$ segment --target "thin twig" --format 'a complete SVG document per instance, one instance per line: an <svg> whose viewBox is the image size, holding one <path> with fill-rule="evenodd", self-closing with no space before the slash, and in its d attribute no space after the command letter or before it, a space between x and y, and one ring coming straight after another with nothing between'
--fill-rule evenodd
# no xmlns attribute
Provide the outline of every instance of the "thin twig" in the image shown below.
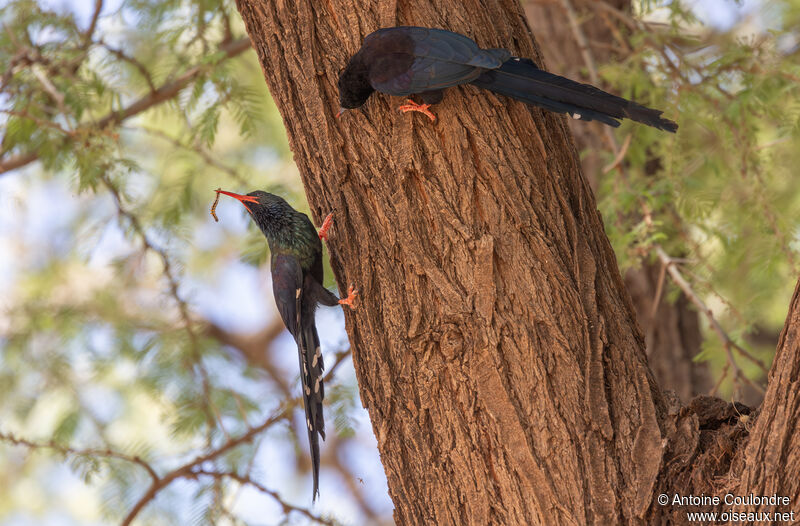
<svg viewBox="0 0 800 526"><path fill-rule="evenodd" d="M323 378L323 381L327 382L332 378L336 370L347 358L351 356L351 350L350 348L337 352L334 357L334 363L329 369L327 373Z"/></svg>
<svg viewBox="0 0 800 526"><path fill-rule="evenodd" d="M95 6L91 20L89 25L83 36L84 44L87 48L91 42L95 32L99 18L101 12L103 7L103 0L95 0Z"/></svg>
<svg viewBox="0 0 800 526"><path fill-rule="evenodd" d="M72 113L68 111L64 103L65 99L64 95L60 93L52 82L42 70L42 68L35 65L31 68L30 68L33 74L42 85L44 89L56 103L57 106L65 119L69 119Z"/></svg>
<svg viewBox="0 0 800 526"><path fill-rule="evenodd" d="M216 419L210 407L211 401L211 388L209 376L202 363L202 354L200 350L199 339L189 312L189 307L179 292L179 283L169 257L165 250L157 246L151 241L138 217L124 207L120 192L107 175L103 174L99 178L113 196L119 215L127 219L136 233L141 238L144 249L157 254L161 260L163 268L163 273L168 282L170 293L178 307L179 314L189 339L193 357L194 364L200 375L204 399L204 407L210 431L215 425Z"/></svg>
<svg viewBox="0 0 800 526"><path fill-rule="evenodd" d="M222 345L233 348L243 355L250 365L258 367L266 372L286 399L291 397L291 389L285 377L285 373L277 367L269 358L265 351L284 330L284 326L280 318L275 316L270 323L259 331L249 334L242 334L229 331L210 321L205 323L202 328L203 334L216 340Z"/></svg>
<svg viewBox="0 0 800 526"><path fill-rule="evenodd" d="M121 60L130 64L135 67L147 84L152 94L157 91L157 89L150 73L144 65L138 60L126 54L123 50L114 48L102 41L99 44L111 54Z"/></svg>
<svg viewBox="0 0 800 526"><path fill-rule="evenodd" d="M620 164L624 158L631 143L632 136L633 135L629 133L625 138L622 145L619 149L613 161L602 169L602 174L605 175L620 165Z"/></svg>
<svg viewBox="0 0 800 526"><path fill-rule="evenodd" d="M795 138L790 136L785 136L778 139L764 143L754 148L753 151L759 151L770 148L774 146L788 142Z"/></svg>
<svg viewBox="0 0 800 526"><path fill-rule="evenodd" d="M41 127L48 127L57 130L67 136L74 136L75 132L64 128L55 122L50 120L40 118L32 115L24 111L8 110L4 110L0 109L0 113L29 120L35 123Z"/></svg>
<svg viewBox="0 0 800 526"><path fill-rule="evenodd" d="M85 449L76 448L60 444L52 440L45 442L38 442L17 437L13 434L0 432L0 441L27 448L32 450L43 449L53 449L64 455L70 455L78 457L105 458L121 460L127 462L137 465L145 469L152 479L154 483L158 481L159 477L151 465L140 457L128 455L112 450L108 448L104 449L91 448Z"/></svg>
<svg viewBox="0 0 800 526"><path fill-rule="evenodd" d="M712 389L709 393L710 396L716 396L717 392L723 381L727 375L731 363L727 360L720 374L719 378Z"/></svg>
<svg viewBox="0 0 800 526"><path fill-rule="evenodd" d="M245 434L227 441L219 447L207 453L198 456L154 481L145 493L134 505L123 520L121 526L128 526L149 502L153 500L160 491L176 480L184 478L193 478L193 471L204 463L215 459L240 445L250 442L259 434L287 416L287 409L282 409L258 426L249 430Z"/></svg>
<svg viewBox="0 0 800 526"><path fill-rule="evenodd" d="M588 40L580 26L580 23L570 0L561 0L561 4L564 9L569 24L576 42L577 43L588 72L590 81L597 86L598 83L598 75L596 66Z"/></svg>
<svg viewBox="0 0 800 526"><path fill-rule="evenodd" d="M315 522L329 526L336 526L337 522L312 514L308 509L296 506L286 502L280 496L278 492L267 488L250 477L245 475L241 475L234 472L217 472L198 468L191 471L191 476L207 476L219 480L227 478L231 479L243 485L247 485L251 486L260 492L273 498L282 508L285 515L291 512L298 512Z"/></svg>
<svg viewBox="0 0 800 526"><path fill-rule="evenodd" d="M654 320L658 310L660 303L666 276L667 266L662 263L658 278L656 290L650 314L650 319Z"/></svg>
<svg viewBox="0 0 800 526"><path fill-rule="evenodd" d="M631 29L635 31L640 29L640 24L647 24L630 16L626 13L616 8L604 1L599 1L597 2L588 2L592 7L600 9L609 13L625 24Z"/></svg>
<svg viewBox="0 0 800 526"><path fill-rule="evenodd" d="M660 245L654 245L654 251L678 287L682 290L684 294L709 321L711 327L718 336L722 343L735 377L743 380L762 393L766 392L763 387L750 381L741 371L733 354L734 349L742 355L757 364L766 374L767 370L763 363L731 339L719 323L711 310L695 292L680 272L672 259L666 253Z"/></svg>

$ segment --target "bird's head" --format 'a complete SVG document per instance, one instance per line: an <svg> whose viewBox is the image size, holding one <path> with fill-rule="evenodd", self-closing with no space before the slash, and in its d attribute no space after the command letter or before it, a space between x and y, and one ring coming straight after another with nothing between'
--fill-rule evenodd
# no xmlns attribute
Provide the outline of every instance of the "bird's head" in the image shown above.
<svg viewBox="0 0 800 526"><path fill-rule="evenodd" d="M253 219L264 232L270 231L277 225L274 225L276 219L280 218L285 210L291 210L290 205L282 198L276 195L260 190L252 191L245 195L235 193L222 190L218 190L219 193L232 197L240 201L250 214Z"/></svg>
<svg viewBox="0 0 800 526"><path fill-rule="evenodd" d="M364 65L360 59L359 54L356 54L350 61L345 69L340 73L338 81L340 109L336 116L340 117L345 110L361 107L375 90L369 82L369 75L368 68Z"/></svg>

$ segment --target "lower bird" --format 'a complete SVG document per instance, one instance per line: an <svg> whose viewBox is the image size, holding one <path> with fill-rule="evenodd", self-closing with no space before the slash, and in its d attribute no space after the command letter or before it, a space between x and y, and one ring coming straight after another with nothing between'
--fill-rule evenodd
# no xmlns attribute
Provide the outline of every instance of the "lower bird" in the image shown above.
<svg viewBox="0 0 800 526"><path fill-rule="evenodd" d="M360 49L350 60L338 79L340 106L339 117L345 110L361 107L374 91L396 96L420 95L424 104L418 104L410 99L399 110L422 112L434 121L436 117L428 107L443 100L443 89L465 84L470 84L553 112L570 114L573 118L587 121L596 120L615 127L620 125L619 119L627 118L656 128L674 133L678 127L676 123L660 116L662 112L610 94L590 85L573 81L538 68L532 60L513 56L507 49L482 49L470 38L447 30L407 26L380 29L366 36Z"/></svg>
<svg viewBox="0 0 800 526"><path fill-rule="evenodd" d="M240 201L267 239L271 254L271 271L273 291L276 304L284 324L295 340L298 346L303 400L311 454L313 477L312 501L319 493L319 467L320 461L319 436L325 439L323 408L324 391L323 378L323 362L319 339L315 324L315 309L319 303L328 306L347 305L353 308L358 291L351 286L346 299L340 299L323 286L322 240L327 240L327 233L332 223L332 213L327 216L319 233L307 216L291 207L282 197L262 191L255 191L243 195L217 189L218 194L224 194Z"/></svg>

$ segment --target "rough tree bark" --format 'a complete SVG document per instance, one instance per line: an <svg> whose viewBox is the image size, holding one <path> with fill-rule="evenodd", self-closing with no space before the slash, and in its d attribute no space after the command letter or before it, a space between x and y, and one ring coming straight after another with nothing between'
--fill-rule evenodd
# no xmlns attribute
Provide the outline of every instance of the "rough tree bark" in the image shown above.
<svg viewBox="0 0 800 526"><path fill-rule="evenodd" d="M363 402L370 412L400 524L520 524L546 521L615 523L645 515L660 462L660 394L647 368L642 337L589 188L581 175L578 158L563 119L471 88L450 90L439 108L437 125L393 110L399 101L376 95L366 107L337 121L336 77L365 34L381 26L416 23L449 28L469 35L486 47L508 46L517 54L540 59L518 3L514 0L425 2L385 3L338 0L320 3L240 0L238 5L285 123L315 216L334 209L337 218L331 252L339 284L356 283L362 291L361 306L346 318Z"/></svg>
<svg viewBox="0 0 800 526"><path fill-rule="evenodd" d="M667 294L661 294L657 308L653 310L653 301L658 297L659 283L664 279L660 263L643 262L642 267L626 271L624 278L645 337L649 365L660 387L674 391L682 401L687 402L696 395L707 393L712 389L712 383L706 362L695 363L693 359L701 350L702 337L698 313L682 293L675 302L666 301ZM596 6L597 0L563 0L559 1L525 1L525 13L540 46L548 69L573 79L592 82L587 73L586 52L597 67L612 60L622 60L625 49L615 40L614 33L621 35L627 31L605 12ZM612 151L606 127L597 122L588 123L570 120L569 126L582 157L583 172L593 189L597 188L605 163L602 152ZM630 9L631 0L601 0L615 9L626 12ZM577 29L587 41L589 49L582 49L575 34ZM575 14L576 28L571 23L566 9L571 9Z"/></svg>
<svg viewBox="0 0 800 526"><path fill-rule="evenodd" d="M795 520L800 522L800 280L794 291L785 325L780 337L775 358L771 367L767 392L759 411L759 416L748 441L739 491L743 494L754 493L759 495L776 493L792 497L791 506L755 506L759 510L784 512L795 509Z"/></svg>
<svg viewBox="0 0 800 526"><path fill-rule="evenodd" d="M336 77L365 35L380 27L405 24L444 27L469 35L485 47L505 47L522 56L541 60L517 0L411 0L401 3L372 0L236 0L283 119L316 221L333 209L335 224L330 245L334 272L341 289L354 282L362 292L359 309L345 314L362 401L369 411L399 524L619 524L670 520L669 509L655 505L655 492L673 488L694 465L685 453L700 442L700 408L681 408L666 402L647 367L643 339L564 119L469 87L450 90L437 110L439 118L433 125L421 115L400 115L395 108L400 101L377 95L362 110L334 119L338 107ZM723 422L742 428L733 415ZM715 414L732 411L724 402Z"/></svg>

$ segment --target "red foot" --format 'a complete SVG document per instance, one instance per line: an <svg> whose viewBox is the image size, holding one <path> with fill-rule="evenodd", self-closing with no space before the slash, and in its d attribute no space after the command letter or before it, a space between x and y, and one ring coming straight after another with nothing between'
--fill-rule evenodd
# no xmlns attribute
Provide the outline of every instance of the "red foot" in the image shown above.
<svg viewBox="0 0 800 526"><path fill-rule="evenodd" d="M332 224L333 216L332 212L327 215L318 233L319 238L327 242L328 240L328 231Z"/></svg>
<svg viewBox="0 0 800 526"><path fill-rule="evenodd" d="M358 294L358 290L351 285L348 290L348 297L344 299L339 299L339 304L346 305L350 306L351 309L355 309L354 302Z"/></svg>
<svg viewBox="0 0 800 526"><path fill-rule="evenodd" d="M398 108L403 114L409 111L414 111L422 113L428 117L432 121L436 121L436 116L428 108L432 105L428 104L416 104L412 99L407 99L407 104L403 105Z"/></svg>

